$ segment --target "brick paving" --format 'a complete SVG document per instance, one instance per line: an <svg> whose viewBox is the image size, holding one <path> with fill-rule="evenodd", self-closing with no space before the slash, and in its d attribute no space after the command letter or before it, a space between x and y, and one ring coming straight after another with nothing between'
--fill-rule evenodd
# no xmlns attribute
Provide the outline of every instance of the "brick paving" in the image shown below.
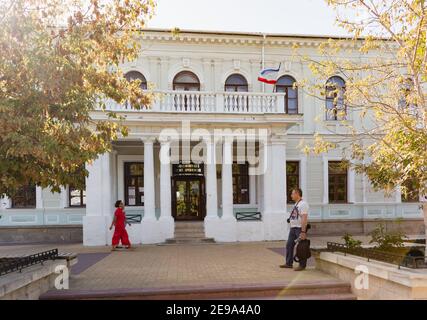
<svg viewBox="0 0 427 320"><path fill-rule="evenodd" d="M131 251L117 251L109 254L109 247L84 247L80 245L62 245L6 246L0 247L0 256L4 255L40 251L57 247L61 252L75 252L81 254L93 254L98 257L91 262L86 260L86 264L78 274L74 273L70 280L70 289L77 290L131 289L149 287L175 287L192 285L205 286L223 284L264 284L290 281L296 283L331 281L332 277L314 269L313 262L309 263L309 268L303 272L278 268L284 261L279 249L284 247L284 241L270 242L223 244L185 245L149 245L136 247ZM324 245L328 241L336 241L340 238L322 237L312 238L312 246ZM360 239L366 240L364 236Z"/></svg>

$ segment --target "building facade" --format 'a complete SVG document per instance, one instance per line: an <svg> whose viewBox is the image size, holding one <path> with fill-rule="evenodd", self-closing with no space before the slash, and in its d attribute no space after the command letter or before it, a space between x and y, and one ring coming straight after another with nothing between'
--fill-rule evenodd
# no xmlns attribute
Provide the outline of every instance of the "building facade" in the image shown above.
<svg viewBox="0 0 427 320"><path fill-rule="evenodd" d="M367 178L341 166L343 150L335 150L320 156L307 156L302 151L302 144L312 142L316 133L333 136L344 131L339 110L346 107L339 99L328 98L321 100L299 89L293 83L311 77L308 65L294 58L292 48L296 43L306 55L316 56L318 44L326 39L318 37L187 31L174 35L165 30L146 30L142 36L142 49L139 59L123 66L127 79L140 79L142 88L155 91L155 101L141 110L135 110L126 104L106 103L106 109L123 115L130 134L114 142L112 152L101 156L87 167L89 171L85 190L76 190L69 186L63 188L62 193L53 193L35 186L26 188L14 199L2 199L0 226L61 225L83 224L84 245L107 245L112 240L109 228L114 210L113 204L118 198L125 202L127 215L136 221L129 230L132 243L141 244L159 243L174 237L175 226L181 222L203 221L205 236L220 242L283 240L287 234L286 217L291 205L289 195L292 187L300 187L310 206L310 220L323 226L351 232L353 224L398 219L413 223L423 220L417 199L407 199L397 190L392 196L373 191ZM280 64L281 68L277 86L266 85L256 80L262 67L274 67ZM337 75L323 81L345 89L345 78ZM356 126L360 125L360 117L347 111L344 117ZM106 112L100 109L92 114L94 120L106 120ZM351 58L364 59L355 53Z"/></svg>

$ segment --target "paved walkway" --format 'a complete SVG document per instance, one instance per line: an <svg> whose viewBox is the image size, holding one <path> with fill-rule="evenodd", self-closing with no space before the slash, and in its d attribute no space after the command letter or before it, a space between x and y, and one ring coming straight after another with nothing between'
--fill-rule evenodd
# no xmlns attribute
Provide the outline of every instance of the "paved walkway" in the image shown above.
<svg viewBox="0 0 427 320"><path fill-rule="evenodd" d="M314 269L314 262L312 258L309 264L309 268L303 272L297 272L287 269L280 269L279 265L283 263L284 241L268 242L225 244L184 245L150 245L136 247L131 251L117 251L111 253L108 247L87 248L80 245L60 245L4 246L0 247L0 255L25 253L44 250L58 247L62 252L75 252L79 254L80 263L73 267L70 283L70 289L83 290L128 289L150 287L162 287L166 286L175 287L193 285L204 286L224 284L265 284L291 281L297 283L331 281L332 277ZM328 241L338 241L340 238L322 237L312 238L312 244L316 246L324 244Z"/></svg>

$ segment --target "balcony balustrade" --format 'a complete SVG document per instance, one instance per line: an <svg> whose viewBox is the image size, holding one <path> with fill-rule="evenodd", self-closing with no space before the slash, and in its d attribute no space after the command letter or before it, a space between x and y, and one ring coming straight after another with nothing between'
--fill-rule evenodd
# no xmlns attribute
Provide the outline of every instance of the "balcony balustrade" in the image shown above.
<svg viewBox="0 0 427 320"><path fill-rule="evenodd" d="M122 111L145 112L187 113L214 113L237 114L285 114L285 94L281 93L263 93L241 92L211 92L189 91L155 91L155 99L152 105L137 110L133 108L128 104L119 104L113 101L106 101L106 110L118 112Z"/></svg>

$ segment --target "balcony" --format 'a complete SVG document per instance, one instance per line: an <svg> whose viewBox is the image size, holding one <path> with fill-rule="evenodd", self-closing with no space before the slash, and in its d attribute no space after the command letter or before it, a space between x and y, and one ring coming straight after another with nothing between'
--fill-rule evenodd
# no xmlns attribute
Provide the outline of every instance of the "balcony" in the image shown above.
<svg viewBox="0 0 427 320"><path fill-rule="evenodd" d="M106 103L106 111L123 112L139 112L170 113L194 113L198 114L203 113L240 114L285 114L285 94L281 93L263 93L241 92L211 92L189 91L154 91L156 98L152 105L138 110L133 109L129 104L118 104L112 100Z"/></svg>

